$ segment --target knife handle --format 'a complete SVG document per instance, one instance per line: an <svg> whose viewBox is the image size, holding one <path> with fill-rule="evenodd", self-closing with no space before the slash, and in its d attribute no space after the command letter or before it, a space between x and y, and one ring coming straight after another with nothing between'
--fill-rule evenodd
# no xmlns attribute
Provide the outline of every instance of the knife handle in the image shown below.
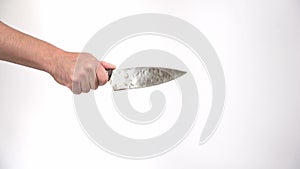
<svg viewBox="0 0 300 169"><path fill-rule="evenodd" d="M112 75L113 69L106 69L108 76L108 81L109 81Z"/></svg>

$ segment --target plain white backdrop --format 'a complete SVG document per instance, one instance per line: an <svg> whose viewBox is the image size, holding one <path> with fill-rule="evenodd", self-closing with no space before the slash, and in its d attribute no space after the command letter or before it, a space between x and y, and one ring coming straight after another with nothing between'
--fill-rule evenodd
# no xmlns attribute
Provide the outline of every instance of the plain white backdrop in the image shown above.
<svg viewBox="0 0 300 169"><path fill-rule="evenodd" d="M196 125L186 140L170 152L157 158L146 160L127 160L110 155L100 149L89 140L81 129L75 114L71 92L66 88L57 84L50 75L43 72L0 61L0 168L6 169L73 168L87 168L91 169L102 168L167 168L180 169L184 168L195 169L200 168L211 169L226 168L237 169L241 168L274 169L280 168L291 169L296 169L300 167L300 75L300 0L224 0L188 0L184 1L176 0L135 0L123 1L119 0L99 1L79 0L75 1L55 0L50 1L42 0L0 0L0 20L5 23L24 32L49 42L65 50L74 51L81 51L86 43L93 34L106 25L125 16L148 12L169 14L185 20L197 27L209 40L217 52L225 73L227 95L226 105L223 118L215 134L206 144L198 146L198 141L206 117L205 113L199 116ZM110 89L106 86L97 91L97 97L101 97L101 90ZM194 69L197 65L187 65ZM114 61L113 58L107 58L107 61ZM147 107L148 102L143 104Z"/></svg>

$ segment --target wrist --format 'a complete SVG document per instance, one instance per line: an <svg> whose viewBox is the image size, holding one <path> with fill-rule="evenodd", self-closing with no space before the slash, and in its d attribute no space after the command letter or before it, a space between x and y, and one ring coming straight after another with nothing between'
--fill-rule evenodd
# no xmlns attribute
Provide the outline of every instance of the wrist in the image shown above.
<svg viewBox="0 0 300 169"><path fill-rule="evenodd" d="M62 66L63 62L63 60L61 60L65 57L63 56L66 56L68 52L62 50L57 48L58 49L55 49L49 57L49 61L47 65L45 66L46 70L49 74L53 76L55 75L57 70Z"/></svg>

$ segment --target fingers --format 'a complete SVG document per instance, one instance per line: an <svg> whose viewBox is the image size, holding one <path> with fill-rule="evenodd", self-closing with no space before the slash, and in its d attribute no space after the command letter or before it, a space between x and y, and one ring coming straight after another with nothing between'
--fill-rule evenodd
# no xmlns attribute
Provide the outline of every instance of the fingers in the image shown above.
<svg viewBox="0 0 300 169"><path fill-rule="evenodd" d="M85 76L82 78L81 85L82 92L87 93L89 92L91 88L89 78L88 76Z"/></svg>
<svg viewBox="0 0 300 169"><path fill-rule="evenodd" d="M106 69L114 69L117 67L115 65L102 61L100 61L101 65Z"/></svg>
<svg viewBox="0 0 300 169"><path fill-rule="evenodd" d="M91 76L89 78L89 82L91 89L96 90L97 89L99 85L96 73L97 72L93 71Z"/></svg>
<svg viewBox="0 0 300 169"><path fill-rule="evenodd" d="M95 63L96 66L93 68L88 69L89 76L88 77L88 81L90 88L91 89L96 90L98 87L99 86L97 76L96 74L98 63Z"/></svg>
<svg viewBox="0 0 300 169"><path fill-rule="evenodd" d="M97 73L96 71L98 82L98 84L101 86L107 83L108 79L108 77L107 70L106 72L104 65L103 67L101 62L99 62L98 64Z"/></svg>
<svg viewBox="0 0 300 169"><path fill-rule="evenodd" d="M80 94L82 92L81 87L79 82L73 82L72 88L71 89L74 94Z"/></svg>
<svg viewBox="0 0 300 169"><path fill-rule="evenodd" d="M87 93L92 89L95 90L100 86L104 85L107 83L108 79L108 74L106 70L107 69L114 69L117 67L116 66L106 62L102 61L98 61L95 57L90 54L86 53L81 53L77 60L73 64L75 63L75 71L74 71L72 76L71 77L72 83L64 83L66 84L70 84L68 87L71 89L74 94Z"/></svg>

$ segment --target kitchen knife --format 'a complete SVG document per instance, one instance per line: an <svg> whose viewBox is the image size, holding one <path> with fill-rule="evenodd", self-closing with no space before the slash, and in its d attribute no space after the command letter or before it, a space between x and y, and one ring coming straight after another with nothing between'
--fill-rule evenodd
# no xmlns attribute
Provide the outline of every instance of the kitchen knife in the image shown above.
<svg viewBox="0 0 300 169"><path fill-rule="evenodd" d="M165 68L159 67L132 67L134 68L130 68L118 69L114 71L112 70L107 70L108 75L109 77L109 81L114 91L130 89L142 88L157 85L168 82L177 78L185 74L186 72L174 69Z"/></svg>

